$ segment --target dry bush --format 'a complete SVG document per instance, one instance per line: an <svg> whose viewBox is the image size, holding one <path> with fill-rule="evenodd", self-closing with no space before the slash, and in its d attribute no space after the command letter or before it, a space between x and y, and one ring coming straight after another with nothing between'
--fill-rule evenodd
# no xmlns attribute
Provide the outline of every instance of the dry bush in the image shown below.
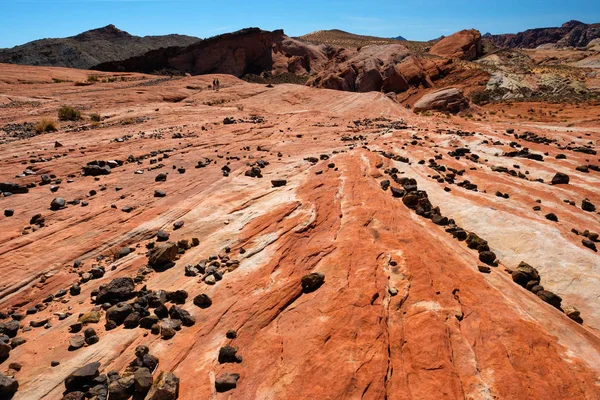
<svg viewBox="0 0 600 400"><path fill-rule="evenodd" d="M59 120L64 121L76 121L80 119L81 115L80 111L72 107L68 106L63 106L59 109L58 114L58 116Z"/></svg>
<svg viewBox="0 0 600 400"><path fill-rule="evenodd" d="M57 129L55 122L52 120L43 118L36 124L35 129L37 133L55 132Z"/></svg>

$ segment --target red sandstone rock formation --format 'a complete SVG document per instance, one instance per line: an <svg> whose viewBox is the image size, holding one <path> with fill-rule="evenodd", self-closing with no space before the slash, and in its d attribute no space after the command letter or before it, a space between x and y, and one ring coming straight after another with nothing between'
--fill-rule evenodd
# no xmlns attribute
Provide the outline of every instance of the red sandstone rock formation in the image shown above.
<svg viewBox="0 0 600 400"><path fill-rule="evenodd" d="M27 341L14 348L0 366L20 383L15 399L60 399L68 376L82 366L94 363L94 374L126 370L138 345L144 345L161 361L153 376L156 383L178 380L179 399L218 398L511 399L593 399L599 397L600 337L598 254L581 243L597 232L599 213L581 210L581 199L600 205L599 171L576 169L579 165L597 165L598 123L584 116L598 114L598 106L530 104L488 105L480 120L417 115L378 92L352 93L285 84L269 88L224 75L174 78L100 73L101 77L124 77L126 81L75 87L74 82L52 83L52 77L84 82L87 71L0 65L0 93L19 92L21 102L0 108L0 181L34 185L27 192L1 198L2 209L13 209L13 216L0 216L0 312L22 314L16 336ZM135 290L169 290L168 312L155 334L145 328L105 327L107 311L102 308L92 315L94 291L120 277L135 278ZM537 269L545 292L561 296L563 309L574 317L573 305L581 311L581 324L514 281L512 273L523 260ZM81 108L84 120L57 123L58 132L29 136L26 123L55 117L59 104ZM167 233L174 264L167 269L148 269L147 249L159 229ZM453 236L450 222L484 239L499 261L483 272L478 252ZM69 327L79 321L81 312L100 340L69 352ZM96 177L80 174L83 166L98 159L112 164L109 174ZM507 157L516 144L545 158ZM194 272L217 260L220 280ZM67 207L51 212L49 203L56 197L67 199ZM569 184L550 185L557 171L569 175ZM129 280L119 287L123 300L132 295ZM325 280L314 279L303 287L303 276L321 272ZM222 83L219 91L205 89L217 77ZM179 102L164 101L175 93L187 95ZM263 179L246 175L251 168L259 168ZM175 331L176 315L189 322ZM89 121L91 111L101 114L101 122ZM98 278L82 282L91 269ZM399 65L421 62L408 56ZM415 205L401 198L409 190ZM518 119L532 108L532 119ZM543 217L553 211L558 223ZM21 363L21 370L9 369L10 363ZM121 305L110 314L129 309ZM287 181L274 188L273 180ZM80 292L70 288L80 281ZM27 168L34 172L18 178Z"/></svg>
<svg viewBox="0 0 600 400"><path fill-rule="evenodd" d="M435 44L429 51L431 54L451 58L457 58L465 60L476 60L482 53L481 40L481 36L480 32L474 29L469 30L462 30L442 39Z"/></svg>

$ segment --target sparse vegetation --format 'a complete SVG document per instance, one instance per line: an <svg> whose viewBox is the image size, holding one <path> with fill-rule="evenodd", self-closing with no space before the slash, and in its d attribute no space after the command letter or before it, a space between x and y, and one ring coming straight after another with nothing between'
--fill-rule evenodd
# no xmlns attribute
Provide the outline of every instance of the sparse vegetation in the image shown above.
<svg viewBox="0 0 600 400"><path fill-rule="evenodd" d="M50 119L42 118L35 126L35 131L40 134L43 133L50 132L54 132L58 130L54 121Z"/></svg>
<svg viewBox="0 0 600 400"><path fill-rule="evenodd" d="M101 122L102 118L100 114L98 113L91 113L89 116L91 121L96 122Z"/></svg>
<svg viewBox="0 0 600 400"><path fill-rule="evenodd" d="M87 79L87 83L88 82L92 83L99 82L99 78L98 75L88 75Z"/></svg>
<svg viewBox="0 0 600 400"><path fill-rule="evenodd" d="M64 121L76 121L80 119L81 115L80 111L72 107L68 106L63 106L59 109L58 114L58 116L59 120Z"/></svg>
<svg viewBox="0 0 600 400"><path fill-rule="evenodd" d="M405 41L389 38L385 38L370 36L352 34L344 31L333 29L335 30L320 30L300 37L300 39L308 41L317 44L322 44L339 47L350 48L358 48L370 45L400 44L407 47L412 51L420 53L425 52L428 42Z"/></svg>

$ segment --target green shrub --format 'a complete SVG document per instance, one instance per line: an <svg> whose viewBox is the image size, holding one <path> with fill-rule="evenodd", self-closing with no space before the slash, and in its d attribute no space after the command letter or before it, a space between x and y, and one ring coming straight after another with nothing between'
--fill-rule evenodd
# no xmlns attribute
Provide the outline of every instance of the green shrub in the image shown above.
<svg viewBox="0 0 600 400"><path fill-rule="evenodd" d="M96 122L100 122L102 119L101 115L98 113L91 113L89 116L91 120L91 121Z"/></svg>
<svg viewBox="0 0 600 400"><path fill-rule="evenodd" d="M64 121L76 121L80 119L81 115L80 111L72 107L68 106L63 106L59 109L58 114L58 116L59 120Z"/></svg>
<svg viewBox="0 0 600 400"><path fill-rule="evenodd" d="M87 80L89 82L98 82L99 80L99 79L98 75L88 75Z"/></svg>
<svg viewBox="0 0 600 400"><path fill-rule="evenodd" d="M54 121L52 120L43 118L36 124L35 129L37 133L53 132L57 131L56 125Z"/></svg>

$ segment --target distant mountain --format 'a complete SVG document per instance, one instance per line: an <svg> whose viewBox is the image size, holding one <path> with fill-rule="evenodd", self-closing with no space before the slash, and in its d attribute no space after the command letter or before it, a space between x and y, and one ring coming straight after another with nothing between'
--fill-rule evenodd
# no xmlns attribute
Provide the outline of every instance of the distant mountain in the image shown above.
<svg viewBox="0 0 600 400"><path fill-rule="evenodd" d="M407 41L407 39L402 36L396 36L398 37L394 37L393 39L403 41Z"/></svg>
<svg viewBox="0 0 600 400"><path fill-rule="evenodd" d="M541 28L531 29L514 34L502 34L494 35L487 33L482 37L489 40L496 46L503 48L535 48L544 44L555 44L561 47L585 47L593 40L600 37L600 24L587 24L577 21L572 20L559 27Z"/></svg>
<svg viewBox="0 0 600 400"><path fill-rule="evenodd" d="M148 36L141 37L132 35L117 28L113 25L109 25L102 28L87 31L75 36L65 38L41 39L8 49L0 49L0 63L24 64L28 65L64 67L87 69L95 65L102 63L121 60L143 54L149 51L171 46L187 46L202 40L195 37L180 35Z"/></svg>

